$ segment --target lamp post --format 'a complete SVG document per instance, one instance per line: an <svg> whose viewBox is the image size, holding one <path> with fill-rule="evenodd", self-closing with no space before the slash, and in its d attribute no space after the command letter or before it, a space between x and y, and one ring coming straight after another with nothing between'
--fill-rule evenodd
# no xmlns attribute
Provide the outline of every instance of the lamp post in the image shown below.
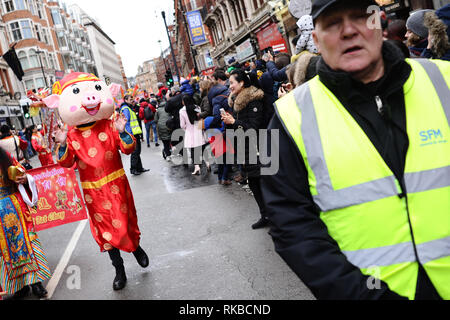
<svg viewBox="0 0 450 320"><path fill-rule="evenodd" d="M178 79L178 83L180 83L180 78L181 80L180 74L176 60L174 52L172 43L167 25L165 13L165 11L162 11L161 14L163 18L167 34L169 41L171 51L175 69L177 74Z"/></svg>
<svg viewBox="0 0 450 320"><path fill-rule="evenodd" d="M41 58L41 53L44 53L44 51L40 51L39 48L37 51L36 49L36 54L38 54L41 70L43 75L46 88L48 88L48 85L44 70Z"/></svg>
<svg viewBox="0 0 450 320"><path fill-rule="evenodd" d="M159 46L160 44L161 54L161 58L163 59L166 72L168 71L165 59L163 54L162 45L161 43L163 42L160 40L158 40Z"/></svg>

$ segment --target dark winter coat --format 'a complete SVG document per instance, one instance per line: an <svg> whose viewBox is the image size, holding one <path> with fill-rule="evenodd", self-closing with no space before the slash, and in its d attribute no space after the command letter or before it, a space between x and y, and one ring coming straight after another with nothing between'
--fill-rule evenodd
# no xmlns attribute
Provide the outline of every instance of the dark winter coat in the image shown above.
<svg viewBox="0 0 450 320"><path fill-rule="evenodd" d="M179 112L183 107L183 101L182 103L183 94L177 94L177 95L169 99L165 107L165 111L172 117L173 117L173 121L175 125L175 129L179 129L180 127L180 123Z"/></svg>
<svg viewBox="0 0 450 320"><path fill-rule="evenodd" d="M227 87L220 85L215 85L209 90L208 96L209 102L212 107L212 111L214 119L211 125L212 128L217 128L221 127L221 116L220 109L223 108L226 112L231 112L232 110L228 103L229 90Z"/></svg>
<svg viewBox="0 0 450 320"><path fill-rule="evenodd" d="M190 81L188 80L186 80L181 83L181 85L180 90L182 94L190 94L188 95L193 96L194 92L194 90L190 84Z"/></svg>
<svg viewBox="0 0 450 320"><path fill-rule="evenodd" d="M205 95L202 99L200 105L201 113L199 114L199 118L202 119L204 119L212 115L212 109L210 105L209 100L207 95Z"/></svg>
<svg viewBox="0 0 450 320"><path fill-rule="evenodd" d="M235 123L231 126L227 126L227 128L231 128L235 130L241 129L245 132L253 128L258 135L258 130L264 128L264 92L260 89L252 86L248 88L243 88L241 92L237 96L231 95L229 98L229 104L233 109L233 115L235 119ZM251 159L250 153L257 153L257 145L250 145L250 141L245 141L245 163L243 166L243 171L250 177L260 177L260 167L259 163L249 163ZM254 142L258 143L258 139ZM237 149L237 144L234 145Z"/></svg>
<svg viewBox="0 0 450 320"><path fill-rule="evenodd" d="M156 111L155 117L155 121L157 125L158 135L161 140L167 140L165 141L171 140L171 130L166 126L166 122L170 119L170 115L165 111L164 104L166 103L164 103L160 105L160 106Z"/></svg>

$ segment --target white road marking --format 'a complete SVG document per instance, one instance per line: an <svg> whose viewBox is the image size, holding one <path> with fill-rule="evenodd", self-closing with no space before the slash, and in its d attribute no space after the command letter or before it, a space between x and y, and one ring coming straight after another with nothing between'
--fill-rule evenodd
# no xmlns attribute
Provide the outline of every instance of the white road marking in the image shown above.
<svg viewBox="0 0 450 320"><path fill-rule="evenodd" d="M84 220L79 223L77 228L73 234L71 239L53 274L52 278L49 281L46 288L48 292L46 299L51 299L64 271L65 270L70 259L76 246L83 231L88 221L89 220Z"/></svg>

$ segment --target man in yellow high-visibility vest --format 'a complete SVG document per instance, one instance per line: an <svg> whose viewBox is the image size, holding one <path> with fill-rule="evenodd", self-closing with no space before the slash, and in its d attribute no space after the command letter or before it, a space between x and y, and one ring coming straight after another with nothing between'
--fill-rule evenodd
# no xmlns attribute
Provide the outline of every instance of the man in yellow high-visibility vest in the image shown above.
<svg viewBox="0 0 450 320"><path fill-rule="evenodd" d="M383 41L376 3L370 0L312 0L312 11L315 27L313 38L321 54L317 67L318 75L275 103L276 113L268 129L279 130L279 139L271 142L270 147L280 149L279 170L276 175L262 177L262 189L272 227L271 233L278 253L319 299L450 299L450 63L438 60L405 60L397 47Z"/></svg>
<svg viewBox="0 0 450 320"><path fill-rule="evenodd" d="M142 129L140 125L139 120L135 112L131 107L134 98L130 95L126 95L124 98L124 102L120 108L120 113L124 114L127 120L126 131L131 134L136 138L136 150L132 153L130 161L130 173L133 175L140 175L145 172L149 172L149 169L144 169L142 163L141 156L141 149Z"/></svg>

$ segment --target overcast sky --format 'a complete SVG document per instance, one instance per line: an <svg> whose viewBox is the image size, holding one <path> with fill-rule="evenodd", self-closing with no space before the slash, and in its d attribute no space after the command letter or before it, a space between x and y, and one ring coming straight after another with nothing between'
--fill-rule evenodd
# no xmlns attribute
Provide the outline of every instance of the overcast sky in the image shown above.
<svg viewBox="0 0 450 320"><path fill-rule="evenodd" d="M166 12L166 18L169 26L173 22L174 0L61 0L68 5L72 4L76 4L97 21L103 30L116 44L116 51L122 58L127 77L134 76L137 74L137 68L145 61L159 56L161 51L157 40L162 40L163 49L168 47L169 43L161 14L162 9Z"/></svg>

